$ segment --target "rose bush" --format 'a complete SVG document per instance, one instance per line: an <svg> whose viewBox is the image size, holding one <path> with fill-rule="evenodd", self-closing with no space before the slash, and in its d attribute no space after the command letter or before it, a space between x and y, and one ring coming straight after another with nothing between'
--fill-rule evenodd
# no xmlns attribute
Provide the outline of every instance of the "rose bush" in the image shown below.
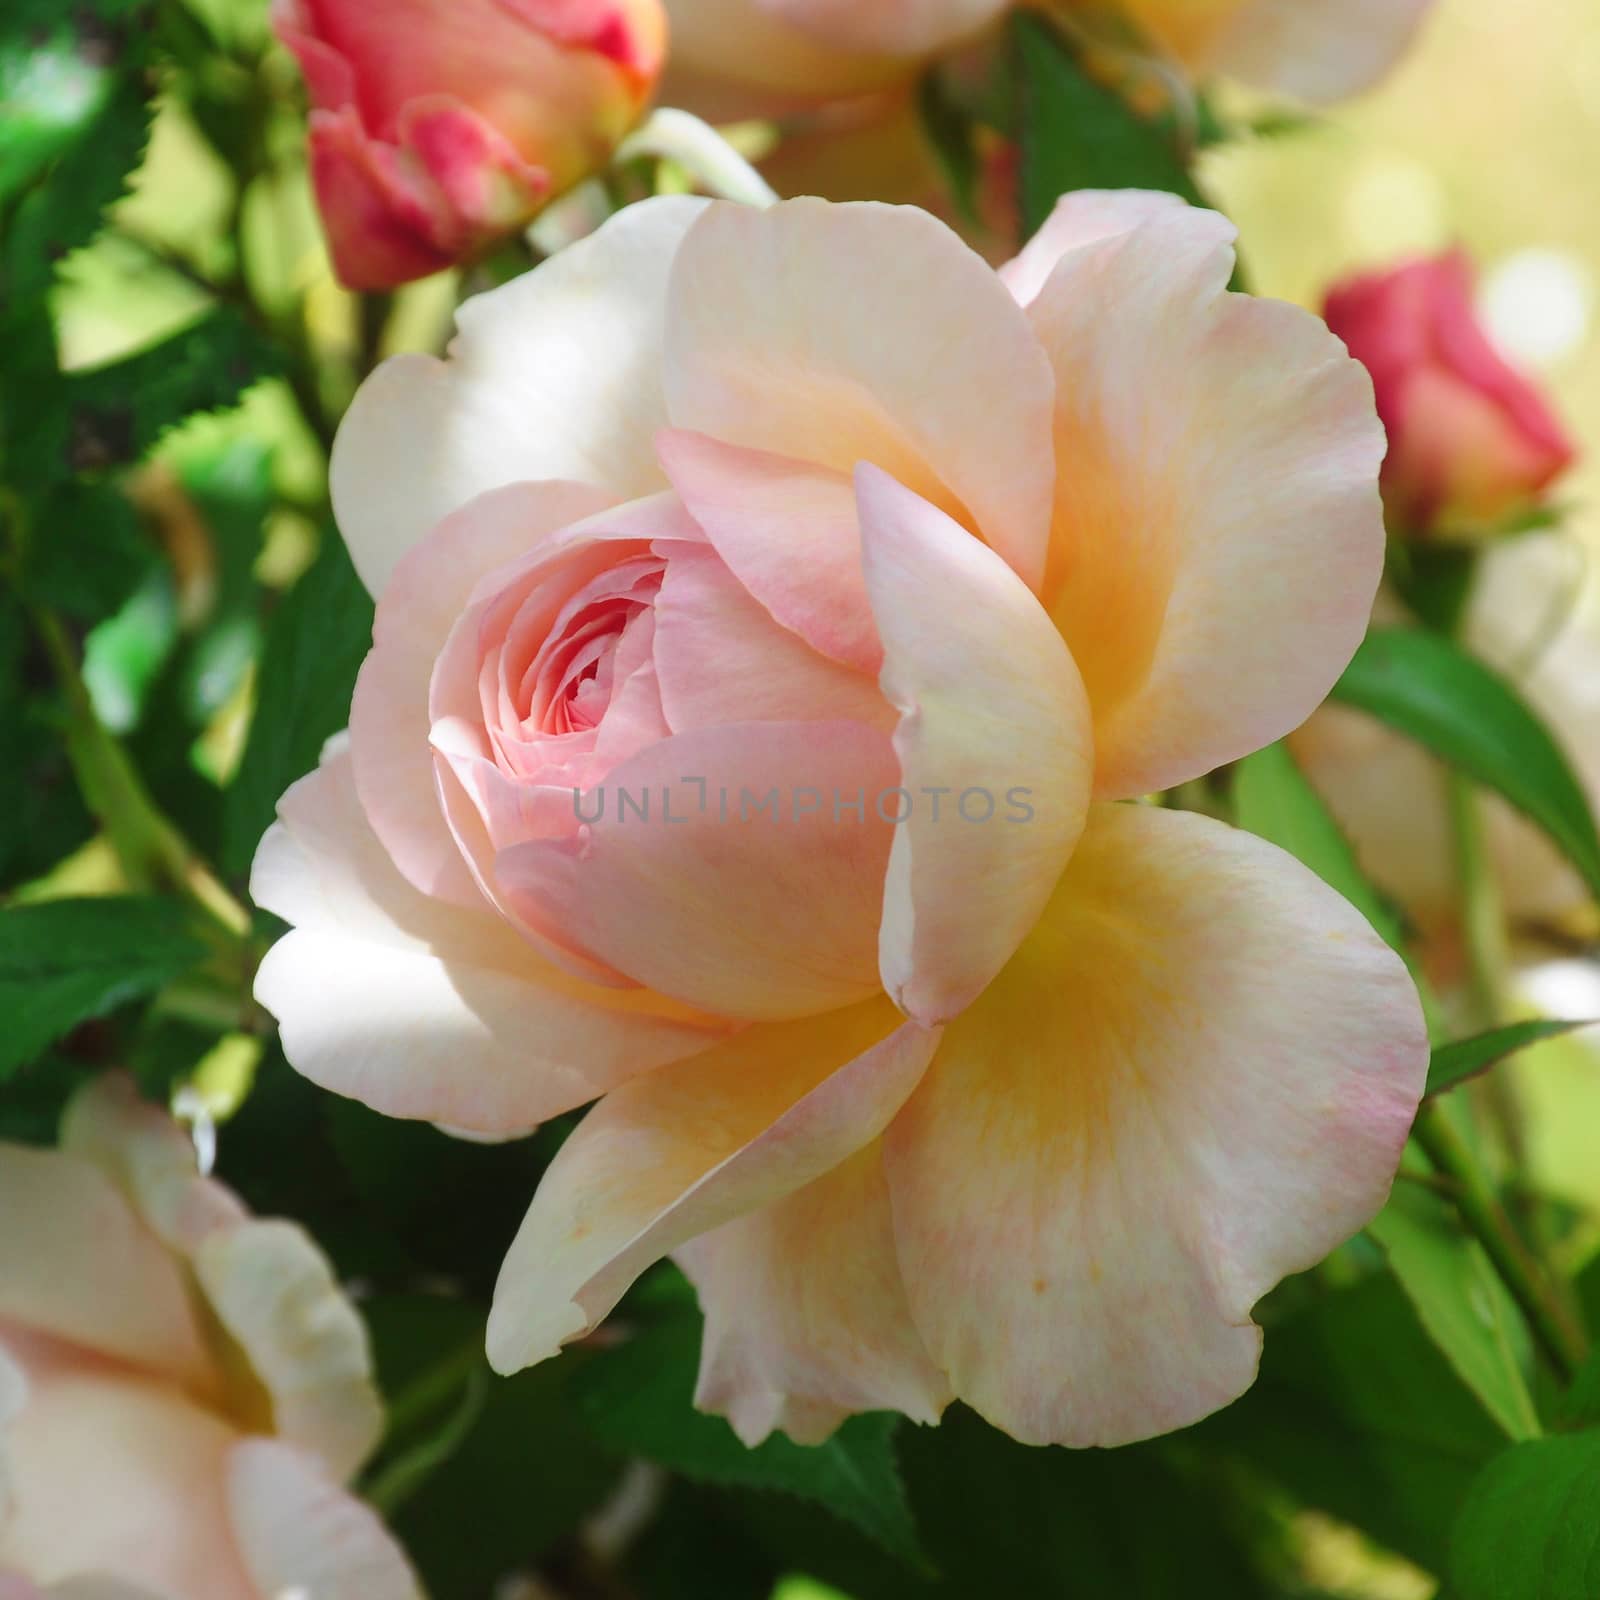
<svg viewBox="0 0 1600 1600"><path fill-rule="evenodd" d="M224 1186L197 1176L192 1148L180 1129L139 1099L127 1079L98 1079L70 1107L57 1151L0 1142L0 1484L0 1598L103 1596L113 1600L275 1600L298 1593L324 1600L419 1600L408 1566L373 1513L339 1487L376 1444L382 1423L362 1325L311 1239L290 1223L252 1218Z"/></svg>
<svg viewBox="0 0 1600 1600"><path fill-rule="evenodd" d="M695 1282L707 1317L698 1400L755 1441L775 1426L817 1440L855 1409L892 1407L929 1422L956 1396L1022 1440L1103 1445L1181 1426L1239 1394L1257 1365L1256 1299L1359 1228L1386 1196L1428 1061L1418 1002L1402 965L1343 899L1274 847L1196 814L1122 802L1188 780L1288 732L1323 698L1362 636L1382 563L1378 428L1368 379L1314 316L1230 292L1233 227L1168 195L1076 193L1000 276L925 213L797 200L765 212L677 198L637 204L521 280L464 305L450 358L397 357L364 385L336 442L332 484L342 533L379 606L345 741L284 798L252 874L255 899L293 924L256 979L292 1063L318 1083L392 1114L502 1137L599 1098L550 1167L503 1267L488 1335L492 1363L511 1372L595 1327L644 1268L670 1253Z"/></svg>
<svg viewBox="0 0 1600 1600"><path fill-rule="evenodd" d="M311 174L338 277L352 289L380 289L421 277L468 257L527 222L544 203L606 163L649 99L662 63L666 26L656 0L274 0L274 26L300 62L313 103L309 124Z"/></svg>
<svg viewBox="0 0 1600 1600"><path fill-rule="evenodd" d="M1464 253L1454 252L1350 279L1329 292L1324 312L1329 325L1373 374L1377 403L1391 442L1381 482L1392 529L1403 536L1467 539L1484 536L1531 506L1575 457L1565 430L1538 389L1509 365L1491 345L1474 313L1472 268Z"/></svg>

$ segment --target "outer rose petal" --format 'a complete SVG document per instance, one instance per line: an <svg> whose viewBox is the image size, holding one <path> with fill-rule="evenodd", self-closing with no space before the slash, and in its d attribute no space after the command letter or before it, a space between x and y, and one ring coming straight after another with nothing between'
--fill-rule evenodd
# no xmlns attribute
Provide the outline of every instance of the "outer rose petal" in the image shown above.
<svg viewBox="0 0 1600 1600"><path fill-rule="evenodd" d="M368 819L404 876L424 892L470 905L482 905L482 896L444 819L430 746L429 684L440 651L484 574L533 552L547 536L609 506L609 496L587 485L551 482L514 484L478 497L451 515L403 556L384 590L374 620L374 645L358 676L351 711L351 759L356 786Z"/></svg>
<svg viewBox="0 0 1600 1600"><path fill-rule="evenodd" d="M902 715L893 740L911 816L895 830L885 889L879 950L883 985L901 1008L926 1025L946 1021L964 1008L1007 962L1042 911L1082 829L1094 768L1089 706L1072 657L1036 599L997 555L942 513L873 467L862 466L857 475L866 580L884 644L883 693ZM1006 801L1024 794L1029 818L1017 822ZM936 816L934 790L945 790Z"/></svg>
<svg viewBox="0 0 1600 1600"><path fill-rule="evenodd" d="M699 1234L795 1192L874 1140L918 1083L939 1036L900 1019L882 998L814 1018L752 1027L696 1059L645 1075L604 1098L569 1137L547 1172L501 1270L488 1327L488 1357L497 1371L511 1372L555 1354L562 1344L596 1327L643 1269Z"/></svg>
<svg viewBox="0 0 1600 1600"><path fill-rule="evenodd" d="M661 462L688 510L727 565L776 620L827 657L876 676L883 654L863 578L854 486L847 474L767 452L741 449L687 430L669 430L657 438Z"/></svg>
<svg viewBox="0 0 1600 1600"><path fill-rule="evenodd" d="M177 1264L107 1176L91 1161L60 1152L0 1143L0 1321L61 1339L183 1382L203 1394L213 1391L217 1377Z"/></svg>
<svg viewBox="0 0 1600 1600"><path fill-rule="evenodd" d="M940 222L916 209L801 199L760 210L723 203L710 207L684 240L672 273L665 364L671 422L735 445L778 452L844 472L868 460L976 529L1031 586L1043 572L1052 470L1047 420L1052 396L1048 367L1022 316L989 267Z"/></svg>
<svg viewBox="0 0 1600 1600"><path fill-rule="evenodd" d="M1252 0L1222 34L1210 58L1215 71L1319 105L1355 95L1376 83L1406 50L1434 0Z"/></svg>
<svg viewBox="0 0 1600 1600"><path fill-rule="evenodd" d="M1187 209L1187 201L1170 191L1122 190L1075 190L1060 196L1052 212L1017 255L998 269L998 275L1020 305L1027 306L1036 298L1061 258L1070 252L1112 238L1121 237L1152 218Z"/></svg>
<svg viewBox="0 0 1600 1600"><path fill-rule="evenodd" d="M306 1596L310 1600L421 1600L421 1592L403 1554L374 1512L327 1476L316 1460L275 1439L255 1438L237 1444L227 1457L226 1488L235 1537L260 1594L273 1597Z"/></svg>
<svg viewBox="0 0 1600 1600"><path fill-rule="evenodd" d="M743 1020L773 1020L822 1012L878 993L876 946L891 828L875 810L875 797L894 786L897 775L888 736L879 729L852 722L759 722L701 728L663 740L620 765L581 802L583 817L597 817L575 837L523 843L501 853L496 875L513 907L526 900L561 924L581 950L629 977L705 1011ZM648 820L622 808L625 795L633 809L648 801Z"/></svg>
<svg viewBox="0 0 1600 1600"><path fill-rule="evenodd" d="M676 1251L676 1259L695 1285L707 1320L695 1406L727 1417L745 1444L753 1447L777 1427L801 1444L820 1442L854 1411L894 1409L921 1423L935 1423L951 1396L948 1380L932 1363L912 1322L896 1254L880 1145L876 1140L821 1177L787 1197L692 1240Z"/></svg>
<svg viewBox="0 0 1600 1600"><path fill-rule="evenodd" d="M896 1235L912 1311L934 1360L948 1368L957 1394L1018 1440L1079 1446L1119 1444L1187 1425L1237 1396L1253 1380L1260 1340L1250 1308L1282 1276L1314 1264L1384 1203L1423 1085L1429 1053L1419 1003L1403 965L1344 900L1274 846L1197 815L1135 806L1097 807L1041 925L983 997L949 1029L932 1069L884 1137Z"/></svg>
<svg viewBox="0 0 1600 1600"><path fill-rule="evenodd" d="M256 996L280 1021L286 1053L299 1071L324 1087L363 1100L385 1114L431 1120L490 1136L524 1132L550 1116L584 1103L632 1074L701 1048L711 1035L652 997L601 990L556 973L497 914L467 912L419 894L401 879L360 812L346 755L336 754L287 793L257 855L252 877L253 899L297 925L269 951L257 975Z"/></svg>
<svg viewBox="0 0 1600 1600"><path fill-rule="evenodd" d="M754 0L758 6L786 20L824 45L856 53L914 57L952 46L988 25L1005 10L1012 0L865 0Z"/></svg>
<svg viewBox="0 0 1600 1600"><path fill-rule="evenodd" d="M345 417L333 451L330 485L338 521L362 580L377 595L402 555L443 517L486 489L521 480L566 479L597 486L622 499L664 487L651 444L666 420L660 370L667 279L679 242L706 203L675 196L628 206L588 237L503 287L467 301L456 313L459 332L447 361L407 354L388 361L362 386Z"/></svg>
<svg viewBox="0 0 1600 1600"><path fill-rule="evenodd" d="M1364 634L1382 568L1384 535L1376 478L1384 447L1367 375L1315 317L1290 305L1228 293L1234 228L1212 212L1189 208L1065 255L1028 311L1057 371L1058 498L1046 600L1084 677L1095 718L1096 794L1110 799L1166 788L1254 750L1300 725L1331 688Z"/></svg>
<svg viewBox="0 0 1600 1600"><path fill-rule="evenodd" d="M15 1500L13 1517L0 1528L0 1568L18 1568L46 1586L85 1575L112 1574L154 1594L191 1600L261 1600L242 1569L229 1532L223 1492L223 1463L236 1436L225 1423L173 1386L108 1367L52 1364L31 1375L27 1404L10 1431Z"/></svg>

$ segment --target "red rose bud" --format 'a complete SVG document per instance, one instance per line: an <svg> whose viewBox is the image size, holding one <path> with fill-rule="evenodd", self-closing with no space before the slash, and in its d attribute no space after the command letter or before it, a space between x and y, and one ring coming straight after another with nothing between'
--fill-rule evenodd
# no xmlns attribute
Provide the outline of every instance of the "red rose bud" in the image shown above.
<svg viewBox="0 0 1600 1600"><path fill-rule="evenodd" d="M1472 271L1463 253L1454 252L1350 280L1329 293L1325 310L1328 325L1369 369L1375 384L1377 408L1390 436L1382 483L1390 529L1404 535L1462 538L1487 533L1530 506L1575 456L1572 443L1540 392L1492 348L1472 310Z"/></svg>
<svg viewBox="0 0 1600 1600"><path fill-rule="evenodd" d="M438 271L523 226L545 203L600 167L639 117L660 72L667 28L659 0L275 0L274 29L299 60L313 103L310 121L310 170L337 274L350 289L383 289Z"/></svg>

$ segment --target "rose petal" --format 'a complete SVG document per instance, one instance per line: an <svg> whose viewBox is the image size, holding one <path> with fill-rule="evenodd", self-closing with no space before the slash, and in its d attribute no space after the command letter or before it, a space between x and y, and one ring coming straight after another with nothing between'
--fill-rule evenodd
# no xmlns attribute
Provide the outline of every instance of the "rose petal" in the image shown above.
<svg viewBox="0 0 1600 1600"><path fill-rule="evenodd" d="M1015 257L998 269L998 275L1020 305L1029 305L1037 296L1061 258L1072 251L1125 234L1154 217L1186 208L1187 202L1171 191L1121 190L1075 190L1060 196L1049 216Z"/></svg>
<svg viewBox="0 0 1600 1600"><path fill-rule="evenodd" d="M374 1512L331 1480L316 1460L274 1439L251 1439L235 1445L227 1460L226 1490L235 1538L259 1594L280 1597L300 1594L319 1600L421 1600L421 1590L402 1552Z"/></svg>
<svg viewBox="0 0 1600 1600"><path fill-rule="evenodd" d="M470 905L481 904L481 895L442 814L430 745L429 682L443 647L481 577L517 558L528 556L551 534L606 508L608 497L590 486L554 482L516 484L482 495L453 514L403 556L383 592L375 617L373 646L358 676L350 714L352 770L365 813L403 875L421 891Z"/></svg>
<svg viewBox="0 0 1600 1600"><path fill-rule="evenodd" d="M814 1018L752 1027L698 1058L645 1075L603 1099L571 1135L547 1172L501 1271L488 1328L488 1357L498 1372L511 1372L553 1355L562 1344L596 1327L643 1269L695 1236L801 1189L873 1140L919 1081L938 1036L899 1019L882 998Z"/></svg>
<svg viewBox="0 0 1600 1600"><path fill-rule="evenodd" d="M712 550L690 548L669 562L655 605L655 663L666 720L676 732L734 722L816 720L849 720L889 730L894 714L878 689L876 679L827 659L775 621Z"/></svg>
<svg viewBox="0 0 1600 1600"><path fill-rule="evenodd" d="M524 843L500 854L497 880L513 906L560 926L579 949L631 979L707 1012L748 1021L800 1016L861 1000L879 989L875 956L890 828L875 809L875 798L896 784L895 760L885 732L852 722L737 723L676 734L618 766L599 789L568 802L587 824L576 836Z"/></svg>
<svg viewBox="0 0 1600 1600"><path fill-rule="evenodd" d="M854 488L847 474L766 452L737 448L686 430L665 430L657 439L661 462L689 511L724 562L779 623L829 658L876 676L883 658L862 575Z"/></svg>
<svg viewBox="0 0 1600 1600"><path fill-rule="evenodd" d="M0 1142L0 1297L0 1319L173 1378L209 1396L218 1380L177 1264L106 1174L90 1161L75 1155Z"/></svg>
<svg viewBox="0 0 1600 1600"><path fill-rule="evenodd" d="M288 792L256 858L251 891L257 903L296 924L269 952L257 974L255 995L280 1021L285 1052L297 1069L323 1086L358 1099L389 1115L426 1119L486 1134L512 1134L587 1101L631 1075L701 1048L710 1036L683 1013L653 996L602 990L559 974L494 913L471 913L419 895L397 873L359 810L347 756L336 754Z"/></svg>
<svg viewBox="0 0 1600 1600"><path fill-rule="evenodd" d="M866 580L884 646L883 692L902 715L893 740L910 817L895 830L884 897L879 959L884 986L902 1009L926 1024L945 1021L965 1007L1003 966L1041 913L1083 827L1094 763L1088 707L1075 665L1049 618L1013 571L968 531L877 469L864 466L856 472Z"/></svg>
<svg viewBox="0 0 1600 1600"><path fill-rule="evenodd" d="M1319 105L1355 95L1377 83L1409 46L1434 0L1256 0L1243 8L1218 41L1210 57L1215 70L1261 88L1277 91Z"/></svg>
<svg viewBox="0 0 1600 1600"><path fill-rule="evenodd" d="M932 1069L885 1135L885 1158L902 1269L917 1327L961 1398L1020 1441L1109 1446L1182 1427L1233 1399L1253 1381L1261 1335L1249 1315L1259 1297L1286 1274L1311 1266L1375 1214L1386 1198L1424 1081L1429 1051L1417 996L1402 963L1349 905L1294 859L1255 838L1195 814L1135 806L1098 806L1044 920L992 988L949 1029Z"/></svg>
<svg viewBox="0 0 1600 1600"><path fill-rule="evenodd" d="M330 485L341 530L368 589L379 594L401 556L444 517L484 491L511 482L560 479L594 485L621 499L663 487L651 440L667 420L659 371L667 280L679 242L705 203L691 197L666 197L628 206L591 235L501 288L467 301L456 314L459 331L446 361L412 353L387 361L361 388L342 423L333 453Z"/></svg>
<svg viewBox="0 0 1600 1600"><path fill-rule="evenodd" d="M1384 445L1367 375L1317 319L1289 305L1229 293L1233 227L1211 212L1160 213L1131 232L1066 254L1028 311L1056 368L1059 494L1046 599L1082 673L1095 718L1096 794L1117 798L1169 787L1259 748L1301 723L1330 690L1365 631L1382 566L1384 539L1376 476Z"/></svg>
<svg viewBox="0 0 1600 1600"><path fill-rule="evenodd" d="M801 199L762 211L724 203L710 207L684 238L669 286L665 378L671 422L737 446L774 451L845 473L866 459L970 524L1032 585L1043 570L1052 475L1047 421L1051 400L1049 372L1026 321L992 271L942 224L917 209Z"/></svg>
<svg viewBox="0 0 1600 1600"><path fill-rule="evenodd" d="M799 1443L820 1443L852 1412L880 1409L896 1410L919 1422L934 1423L951 1397L948 1381L930 1360L912 1321L897 1261L880 1145L875 1140L810 1185L688 1242L674 1256L696 1287L706 1321L695 1406L725 1416L744 1442L752 1448L778 1427Z"/></svg>
<svg viewBox="0 0 1600 1600"><path fill-rule="evenodd" d="M951 47L993 22L1008 6L1011 0L892 0L888 3L863 4L861 0L755 0L758 5L815 38L826 47L868 55L915 57Z"/></svg>

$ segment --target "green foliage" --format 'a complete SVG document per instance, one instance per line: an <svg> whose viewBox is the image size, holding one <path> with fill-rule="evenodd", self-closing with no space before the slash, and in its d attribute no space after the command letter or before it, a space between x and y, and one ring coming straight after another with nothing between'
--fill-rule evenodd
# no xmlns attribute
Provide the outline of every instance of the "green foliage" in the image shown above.
<svg viewBox="0 0 1600 1600"><path fill-rule="evenodd" d="M1450 1573L1461 1600L1592 1600L1600 1591L1600 1428L1521 1444L1499 1456L1478 1477L1461 1508L1452 1542Z"/></svg>
<svg viewBox="0 0 1600 1600"><path fill-rule="evenodd" d="M371 643L373 605L336 534L325 534L318 559L289 592L271 619L265 641L256 710L244 756L225 800L222 861L229 873L243 875L261 835L272 820L277 800L292 783L315 766L324 742L345 725L357 671Z"/></svg>
<svg viewBox="0 0 1600 1600"><path fill-rule="evenodd" d="M0 1013L7 1021L0 1033L0 1078L18 1068L75 1027L149 994L198 963L206 953L177 902L152 898L112 897L100 899L68 899L0 909Z"/></svg>
<svg viewBox="0 0 1600 1600"><path fill-rule="evenodd" d="M1198 204L1200 197L1168 129L1140 115L1119 93L1089 76L1055 28L1032 12L1021 11L1011 23L1011 46L1015 53L1019 108L1020 198L1025 233L1032 233L1048 216L1060 194L1076 189L1129 187L1172 191Z"/></svg>
<svg viewBox="0 0 1600 1600"><path fill-rule="evenodd" d="M1530 1019L1436 1047L1432 1053L1426 1087L1428 1097L1439 1095L1484 1072L1525 1048L1541 1041L1560 1036L1590 1024L1583 1020Z"/></svg>
<svg viewBox="0 0 1600 1600"><path fill-rule="evenodd" d="M853 1418L822 1446L802 1447L777 1433L753 1450L746 1450L725 1421L694 1411L692 1403L700 1334L696 1320L680 1315L636 1336L630 1345L595 1359L584 1381L584 1402L596 1434L614 1449L638 1454L699 1481L778 1490L815 1501L864 1532L913 1567L923 1560L893 1447L899 1419L875 1413Z"/></svg>
<svg viewBox="0 0 1600 1600"><path fill-rule="evenodd" d="M1389 1203L1368 1230L1383 1246L1397 1278L1428 1334L1509 1438L1520 1440L1537 1436L1541 1427L1525 1375L1532 1363L1529 1335L1516 1307L1477 1241L1464 1235L1452 1207L1440 1197L1402 1177Z"/></svg>
<svg viewBox="0 0 1600 1600"><path fill-rule="evenodd" d="M1446 638L1420 629L1387 628L1372 631L1334 690L1334 698L1375 715L1477 781L1499 793L1545 831L1595 891L1600 893L1600 842L1585 794L1569 763L1540 720L1508 682Z"/></svg>

